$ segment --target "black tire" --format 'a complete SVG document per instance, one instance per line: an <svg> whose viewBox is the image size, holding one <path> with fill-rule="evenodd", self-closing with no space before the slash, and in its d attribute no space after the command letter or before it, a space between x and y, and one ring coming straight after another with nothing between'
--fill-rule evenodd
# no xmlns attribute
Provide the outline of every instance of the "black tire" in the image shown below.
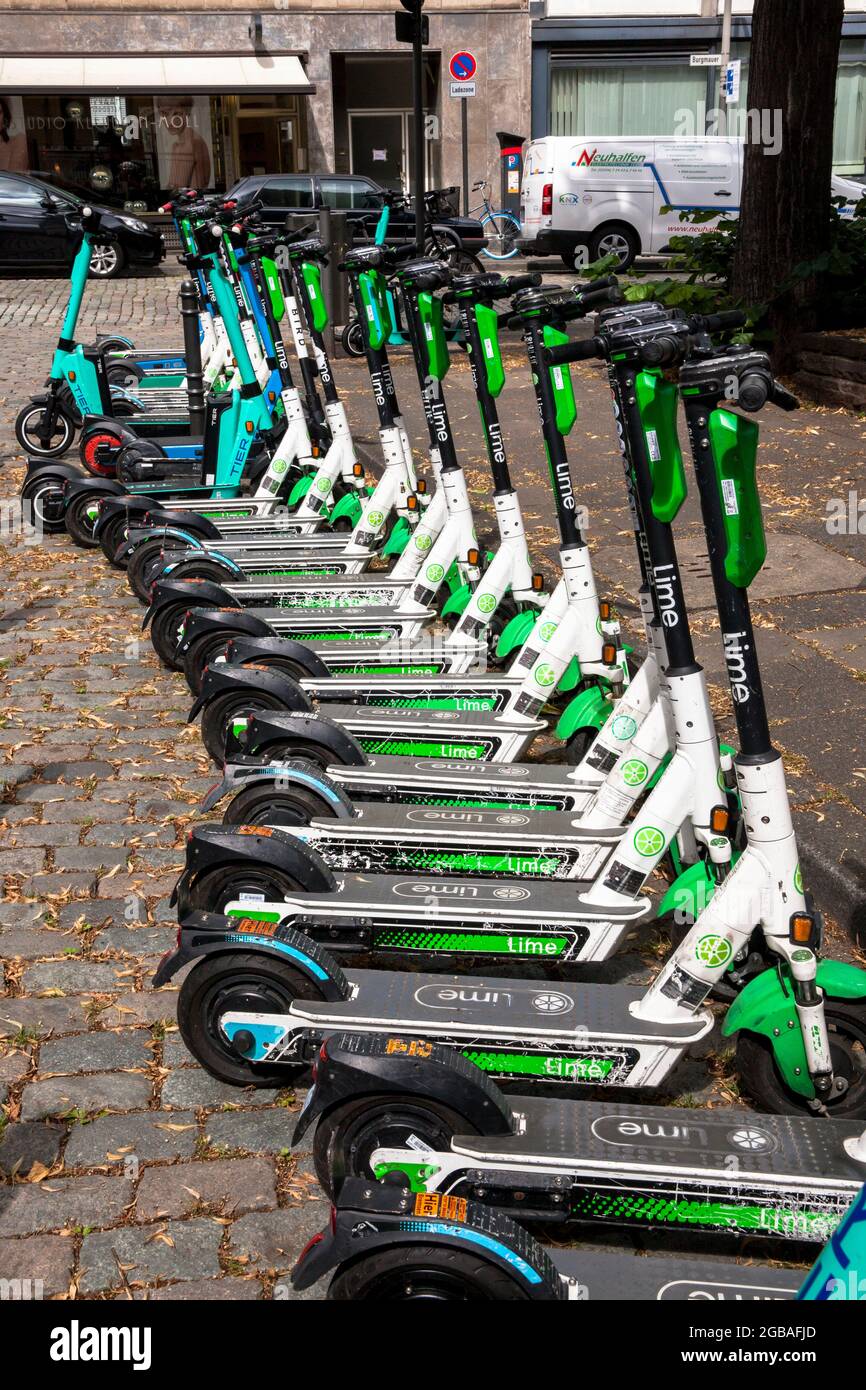
<svg viewBox="0 0 866 1390"><path fill-rule="evenodd" d="M217 561L209 559L204 551L201 556L186 558L175 563L171 571L171 580L204 579L224 585L228 582L240 582L236 575L229 573L224 565L220 565Z"/></svg>
<svg viewBox="0 0 866 1390"><path fill-rule="evenodd" d="M226 647L232 638L238 638L241 634L225 628L215 628L204 632L197 637L183 656L182 668L190 690L196 696L200 691L205 669L210 662L223 655ZM195 607L192 601L187 604L187 608Z"/></svg>
<svg viewBox="0 0 866 1390"><path fill-rule="evenodd" d="M161 534L141 542L136 546L128 560L126 569L129 586L142 603L149 603L153 583L162 573L164 564L163 553L165 542Z"/></svg>
<svg viewBox="0 0 866 1390"><path fill-rule="evenodd" d="M251 785L241 790L229 803L223 816L223 824L230 825L299 826L307 825L315 818L335 818L334 804L309 787L295 784L283 787Z"/></svg>
<svg viewBox="0 0 866 1390"><path fill-rule="evenodd" d="M305 884L284 871L268 865L251 862L212 866L196 879L189 897L190 909L220 913L227 905L245 893L263 894L266 902L282 903L288 896L308 891ZM249 826L260 822L247 822Z"/></svg>
<svg viewBox="0 0 866 1390"><path fill-rule="evenodd" d="M226 738L228 727L232 719L251 716L260 711L281 709L280 703L274 696L251 690L227 691L208 703L203 712L201 722L201 735L204 746L216 765L223 766L225 759Z"/></svg>
<svg viewBox="0 0 866 1390"><path fill-rule="evenodd" d="M42 475L37 473L26 479L20 491L23 520L32 528L41 528L42 532L48 534L62 534L65 530L63 492L64 478L51 474Z"/></svg>
<svg viewBox="0 0 866 1390"><path fill-rule="evenodd" d="M320 771L324 771L330 766L337 764L343 765L338 755L325 745L312 741L287 739L270 745L260 756L271 762L301 759L313 764Z"/></svg>
<svg viewBox="0 0 866 1390"><path fill-rule="evenodd" d="M128 391L134 391L144 378L145 372L133 359L108 361L106 365L106 376L110 384Z"/></svg>
<svg viewBox="0 0 866 1390"><path fill-rule="evenodd" d="M309 671L292 656L268 652L263 653L252 653L249 658L233 663L242 666L249 664L253 664L275 670L297 681L309 679Z"/></svg>
<svg viewBox="0 0 866 1390"><path fill-rule="evenodd" d="M365 352L363 333L360 321L356 319L344 326L341 332L340 340L343 351L350 357L357 358L363 357Z"/></svg>
<svg viewBox="0 0 866 1390"><path fill-rule="evenodd" d="M182 1038L192 1054L209 1073L225 1083L237 1086L274 1087L289 1084L306 1068L302 1065L257 1065L236 1054L219 1032L218 1019L221 1013L232 1010L271 1013L286 1013L295 999L319 999L322 994L307 977L286 963L267 954L237 951L204 958L194 966L181 985L177 1006L177 1021Z"/></svg>
<svg viewBox="0 0 866 1390"><path fill-rule="evenodd" d="M89 270L89 277L100 280L107 280L115 278L120 274L126 263L125 252L118 242L114 241L107 243L96 243L93 248Z"/></svg>
<svg viewBox="0 0 866 1390"><path fill-rule="evenodd" d="M116 466L113 462L108 470L97 463L96 454L98 447L104 444L116 450L120 449L123 443L123 437L119 429L104 425L83 430L79 440L79 457L84 468L93 476L115 476Z"/></svg>
<svg viewBox="0 0 866 1390"><path fill-rule="evenodd" d="M575 243L560 253L561 260L566 269L572 272L576 271L575 260L579 247L583 243Z"/></svg>
<svg viewBox="0 0 866 1390"><path fill-rule="evenodd" d="M26 454L42 458L53 458L62 455L71 445L75 436L75 426L65 411L58 409L55 414L52 437L47 446L41 440L36 432L36 428L44 415L45 409L42 405L30 403L20 410L16 418L15 431L17 442Z"/></svg>
<svg viewBox="0 0 866 1390"><path fill-rule="evenodd" d="M176 653L179 640L179 630L185 614L189 609L189 601L175 603L167 603L157 610L151 622L150 633L152 644L157 655L163 664L173 670L182 670L182 664L177 660Z"/></svg>
<svg viewBox="0 0 866 1390"><path fill-rule="evenodd" d="M626 271L633 263L640 250L639 238L633 228L623 223L604 223L591 235L588 244L588 252L590 263L610 254L618 254L619 262L614 268L616 273Z"/></svg>
<svg viewBox="0 0 866 1390"><path fill-rule="evenodd" d="M588 725L577 728L567 741L564 747L563 761L571 766L575 766L581 762L591 747L598 733L598 729L593 725Z"/></svg>
<svg viewBox="0 0 866 1390"><path fill-rule="evenodd" d="M96 549L100 545L93 533L96 517L98 494L89 492L76 496L65 508L64 517L67 533L76 544L87 549Z"/></svg>
<svg viewBox="0 0 866 1390"><path fill-rule="evenodd" d="M395 1237L395 1243L354 1260L351 1264L339 1268L329 1287L328 1296L329 1301L524 1301L529 1296L509 1272L481 1256L445 1245L401 1243Z"/></svg>
<svg viewBox="0 0 866 1390"><path fill-rule="evenodd" d="M98 536L98 543L110 565L118 569L125 568L118 562L117 555L118 551L126 539L128 527L128 516L124 513L118 513L100 528Z"/></svg>
<svg viewBox="0 0 866 1390"><path fill-rule="evenodd" d="M850 1084L842 1095L824 1101L831 1117L863 1121L866 1117L866 1005L863 1000L851 1003L828 998L825 1002L825 1013L830 1039L834 1074L845 1078ZM737 1036L736 1058L739 1075L744 1087L763 1109L771 1113L790 1114L813 1114L804 1098L789 1092L777 1068L772 1048L764 1037L741 1031Z"/></svg>
<svg viewBox="0 0 866 1390"><path fill-rule="evenodd" d="M433 1151L447 1151L454 1135L478 1132L463 1116L438 1102L427 1098L384 1094L351 1099L340 1104L318 1120L313 1147L314 1166L320 1185L328 1196L333 1197L346 1177L376 1178L369 1159L376 1149L384 1147L405 1148L409 1139L419 1140Z"/></svg>

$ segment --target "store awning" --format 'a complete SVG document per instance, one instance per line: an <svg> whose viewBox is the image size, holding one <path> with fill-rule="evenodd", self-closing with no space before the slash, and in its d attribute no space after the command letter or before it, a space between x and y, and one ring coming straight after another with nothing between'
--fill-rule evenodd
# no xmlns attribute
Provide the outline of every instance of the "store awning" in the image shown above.
<svg viewBox="0 0 866 1390"><path fill-rule="evenodd" d="M53 56L44 54L0 57L0 89L9 94L71 95L80 93L129 95L168 92L182 94L208 94L254 92L312 94L316 88L308 80L298 54L272 54L263 52L249 55L226 54L186 55Z"/></svg>

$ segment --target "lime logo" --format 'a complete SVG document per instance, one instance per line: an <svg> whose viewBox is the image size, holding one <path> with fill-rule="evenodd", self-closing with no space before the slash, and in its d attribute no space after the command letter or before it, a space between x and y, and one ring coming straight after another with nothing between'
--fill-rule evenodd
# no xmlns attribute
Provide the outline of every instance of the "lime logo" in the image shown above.
<svg viewBox="0 0 866 1390"><path fill-rule="evenodd" d="M493 611L496 605L496 600L494 594L485 593L478 598L477 605L480 611L484 613L489 613Z"/></svg>
<svg viewBox="0 0 866 1390"><path fill-rule="evenodd" d="M432 545L432 536L427 533L422 533L414 537L414 544L419 551L424 552L428 551Z"/></svg>
<svg viewBox="0 0 866 1390"><path fill-rule="evenodd" d="M540 627L540 636L545 643L550 640L556 630L557 624L548 620Z"/></svg>
<svg viewBox="0 0 866 1390"><path fill-rule="evenodd" d="M714 968L725 965L730 959L732 955L732 948L730 943L726 938L713 934L709 934L699 939L695 951L696 959L707 967Z"/></svg>
<svg viewBox="0 0 866 1390"><path fill-rule="evenodd" d="M324 495L330 491L331 487L331 480L327 477L322 477L317 480L316 485L317 490Z"/></svg>
<svg viewBox="0 0 866 1390"><path fill-rule="evenodd" d="M661 831L651 826L644 826L634 835L634 845L639 854L646 857L650 857L660 854L664 847L665 838Z"/></svg>
<svg viewBox="0 0 866 1390"><path fill-rule="evenodd" d="M798 893L803 893L803 880L802 873L799 863L795 870L793 879L795 888Z"/></svg>
<svg viewBox="0 0 866 1390"><path fill-rule="evenodd" d="M648 773L647 765L638 759L630 759L623 765L622 772L623 780L627 786L639 786L645 781Z"/></svg>
<svg viewBox="0 0 866 1390"><path fill-rule="evenodd" d="M369 512L366 519L369 525L375 529L378 529L384 523L384 514L378 510L374 510Z"/></svg>
<svg viewBox="0 0 866 1390"><path fill-rule="evenodd" d="M730 1136L731 1142L740 1148L752 1151L762 1151L771 1147L772 1142L767 1134L760 1130L751 1128L743 1128L731 1132Z"/></svg>
<svg viewBox="0 0 866 1390"><path fill-rule="evenodd" d="M280 475L287 471L288 465L287 461L282 459L275 459L271 465L273 473Z"/></svg>
<svg viewBox="0 0 866 1390"><path fill-rule="evenodd" d="M724 837L716 836L709 841L710 846L718 848L726 848L728 844L728 840Z"/></svg>
<svg viewBox="0 0 866 1390"><path fill-rule="evenodd" d="M611 728L614 737L621 741L624 741L632 738L637 730L637 723L632 717L625 715L618 715L613 721Z"/></svg>
<svg viewBox="0 0 866 1390"><path fill-rule="evenodd" d="M546 663L541 663L536 668L534 672L534 679L540 686L547 687L551 686L556 680L556 674L554 668Z"/></svg>
<svg viewBox="0 0 866 1390"><path fill-rule="evenodd" d="M433 583L437 583L441 581L444 576L445 571L442 565L433 563L426 568L426 577Z"/></svg>

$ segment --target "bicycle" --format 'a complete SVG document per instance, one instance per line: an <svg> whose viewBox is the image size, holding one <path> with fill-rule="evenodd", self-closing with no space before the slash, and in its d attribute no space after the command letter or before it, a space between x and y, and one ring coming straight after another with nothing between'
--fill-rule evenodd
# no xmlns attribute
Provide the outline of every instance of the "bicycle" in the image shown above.
<svg viewBox="0 0 866 1390"><path fill-rule="evenodd" d="M508 210L492 208L490 201L490 182L481 179L472 185L472 193L482 192L482 202L469 210L468 217L478 216L487 237L487 245L479 254L494 260L506 260L518 254L517 240L521 231L519 219Z"/></svg>

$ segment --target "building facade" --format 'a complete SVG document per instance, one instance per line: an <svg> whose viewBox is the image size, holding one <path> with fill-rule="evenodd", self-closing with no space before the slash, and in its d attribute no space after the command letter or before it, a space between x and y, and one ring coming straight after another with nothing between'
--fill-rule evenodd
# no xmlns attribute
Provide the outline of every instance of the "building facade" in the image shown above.
<svg viewBox="0 0 866 1390"><path fill-rule="evenodd" d="M337 171L368 174L387 186L409 188L412 175L409 115L412 107L410 49L395 40L395 2L363 0L225 0L218 4L156 0L138 9L127 0L17 0L0 14L0 169L30 170L69 188L134 211L154 211L174 186L226 189L245 174ZM427 0L431 40L425 52L426 177L429 187L461 183L461 102L451 97L448 61L452 54L468 49L477 59L476 95L468 102L469 179L499 179L498 128L529 136L531 56L528 0Z"/></svg>
<svg viewBox="0 0 866 1390"><path fill-rule="evenodd" d="M713 113L723 109L730 133L738 133L730 118L745 120L748 109L748 78L753 0L733 0L731 58L739 61L738 99L719 103L719 67L694 65L692 55L720 54L722 37L721 0L653 0L652 5L638 0L534 0L530 7L532 27L532 135L554 134L588 136L652 134L657 135L720 133ZM847 0L837 80L836 117L833 162L837 174L862 173L866 164L866 4L861 0Z"/></svg>

